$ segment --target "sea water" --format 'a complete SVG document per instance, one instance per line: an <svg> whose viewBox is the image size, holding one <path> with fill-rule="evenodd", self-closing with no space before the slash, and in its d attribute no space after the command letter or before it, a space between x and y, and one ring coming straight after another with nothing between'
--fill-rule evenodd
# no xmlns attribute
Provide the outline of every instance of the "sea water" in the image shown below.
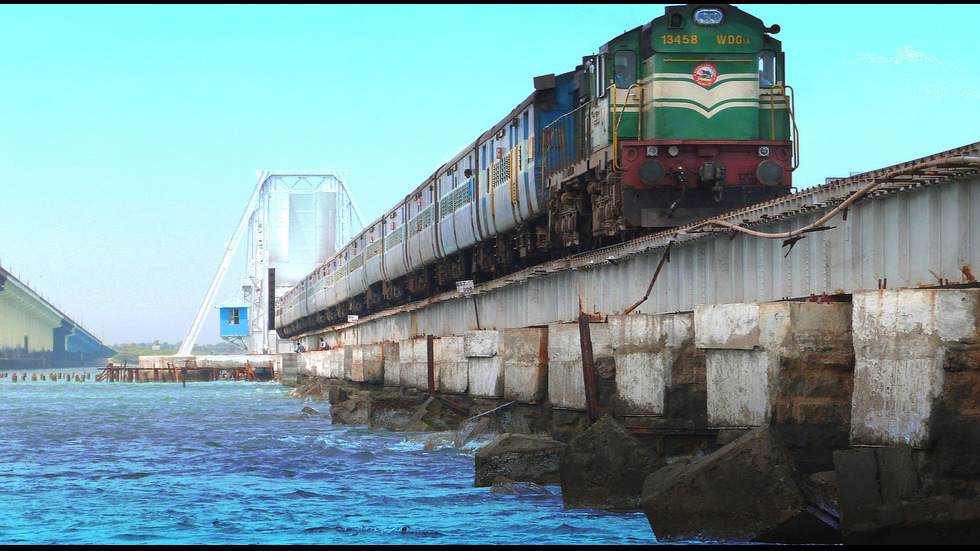
<svg viewBox="0 0 980 551"><path fill-rule="evenodd" d="M548 493L509 495L474 486L474 447L453 448L451 434L405 433L330 423L328 402L304 402L284 394L290 389L279 384L228 381L176 383L74 382L74 375L92 370L60 370L72 376L72 381L13 381L9 376L0 378L0 544L649 544L657 542L643 513L563 509L560 486L542 486ZM318 410L319 414L299 414L305 405Z"/></svg>

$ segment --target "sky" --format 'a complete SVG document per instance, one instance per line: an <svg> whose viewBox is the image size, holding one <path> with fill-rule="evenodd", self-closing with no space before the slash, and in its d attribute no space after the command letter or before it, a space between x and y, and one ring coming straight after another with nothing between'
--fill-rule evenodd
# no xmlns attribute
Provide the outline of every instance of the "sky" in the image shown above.
<svg viewBox="0 0 980 551"><path fill-rule="evenodd" d="M374 220L422 183L438 166L500 120L533 91L533 76L569 71L613 37L662 15L664 5L518 5L146 5L142 6L0 5L0 264L105 343L179 342L186 336L256 184L256 169L346 169L346 180L366 221ZM800 190L824 183L825 178L872 170L980 141L980 69L973 36L980 9L977 5L736 5L769 25L777 22L786 57L787 84L794 88L801 162L793 181ZM243 251L234 257L214 304L236 296L246 264ZM217 309L211 309L197 343L219 343Z"/></svg>

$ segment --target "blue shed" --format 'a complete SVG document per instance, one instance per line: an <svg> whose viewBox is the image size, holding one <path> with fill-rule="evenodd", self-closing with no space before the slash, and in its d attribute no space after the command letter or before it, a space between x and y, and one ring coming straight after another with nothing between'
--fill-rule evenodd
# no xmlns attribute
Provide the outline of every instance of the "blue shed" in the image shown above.
<svg viewBox="0 0 980 551"><path fill-rule="evenodd" d="M227 337L243 337L249 335L248 314L248 304L238 299L231 299L218 306L220 314L220 331L219 333L222 338Z"/></svg>

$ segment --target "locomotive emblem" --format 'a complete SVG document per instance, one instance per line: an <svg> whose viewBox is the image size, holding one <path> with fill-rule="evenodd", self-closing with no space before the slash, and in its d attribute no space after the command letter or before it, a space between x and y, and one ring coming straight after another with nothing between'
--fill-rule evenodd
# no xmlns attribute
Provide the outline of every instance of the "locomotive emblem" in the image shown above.
<svg viewBox="0 0 980 551"><path fill-rule="evenodd" d="M718 74L717 70L712 64L704 63L697 66L693 72L694 80L697 84L703 87L707 87L713 84L717 80Z"/></svg>

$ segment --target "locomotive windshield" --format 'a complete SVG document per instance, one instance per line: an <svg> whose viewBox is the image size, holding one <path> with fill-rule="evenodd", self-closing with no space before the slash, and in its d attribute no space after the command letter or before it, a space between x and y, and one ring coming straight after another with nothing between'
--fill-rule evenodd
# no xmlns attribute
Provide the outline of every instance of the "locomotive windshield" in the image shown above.
<svg viewBox="0 0 980 551"><path fill-rule="evenodd" d="M629 50L621 50L614 53L614 81L617 88L627 88L636 82L636 52Z"/></svg>
<svg viewBox="0 0 980 551"><path fill-rule="evenodd" d="M761 51L759 59L759 81L760 87L771 87L777 82L776 77L776 73L775 52L771 51Z"/></svg>

